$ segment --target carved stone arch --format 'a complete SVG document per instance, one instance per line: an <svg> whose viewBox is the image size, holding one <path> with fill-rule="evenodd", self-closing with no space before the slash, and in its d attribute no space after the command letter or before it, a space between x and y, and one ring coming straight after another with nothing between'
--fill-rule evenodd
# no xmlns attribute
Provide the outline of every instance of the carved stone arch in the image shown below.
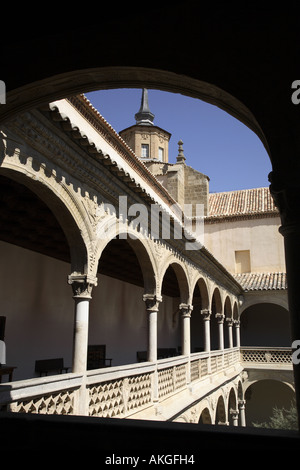
<svg viewBox="0 0 300 470"><path fill-rule="evenodd" d="M216 404L215 415L214 420L215 424L226 424L227 420L227 414L224 396L221 392L217 399Z"/></svg>
<svg viewBox="0 0 300 470"><path fill-rule="evenodd" d="M232 406L237 406L237 391L235 386L231 386L229 391L228 394L227 399L228 409Z"/></svg>
<svg viewBox="0 0 300 470"><path fill-rule="evenodd" d="M171 268L174 270L177 280L179 288L180 294L180 299L181 303L190 304L191 298L190 286L188 273L186 268L184 264L173 255L170 255L165 261L160 273L159 282L159 296L162 292L163 282L168 269Z"/></svg>
<svg viewBox="0 0 300 470"><path fill-rule="evenodd" d="M90 236L85 221L85 215L76 197L67 186L63 180L57 181L53 173L48 174L46 170L37 172L29 165L16 164L15 160L11 165L10 162L4 161L0 170L0 175L12 180L25 187L37 196L52 212L63 231L69 245L71 268L72 273L88 274L89 270L89 266L88 249L90 241Z"/></svg>
<svg viewBox="0 0 300 470"><path fill-rule="evenodd" d="M237 392L238 400L242 400L244 399L244 395L242 381L240 380L238 380L237 387Z"/></svg>
<svg viewBox="0 0 300 470"><path fill-rule="evenodd" d="M234 386L232 386L228 394L227 403L227 411L229 424L232 425L237 424L238 416L238 407L237 392Z"/></svg>
<svg viewBox="0 0 300 470"><path fill-rule="evenodd" d="M199 424L212 424L211 412L210 411L207 406L201 412L199 418Z"/></svg>
<svg viewBox="0 0 300 470"><path fill-rule="evenodd" d="M239 313L238 304L236 300L235 300L233 304L233 319L236 321L240 320L239 319L239 315L240 317Z"/></svg>
<svg viewBox="0 0 300 470"><path fill-rule="evenodd" d="M205 399L199 404L198 409L198 423L201 424L212 424L213 411L211 406L210 404L210 400L206 399Z"/></svg>
<svg viewBox="0 0 300 470"><path fill-rule="evenodd" d="M209 295L209 291L206 280L205 280L204 276L200 275L198 275L193 284L191 288L192 295L192 297L194 293L196 288L198 287L200 293L201 301L201 309L209 309L210 305Z"/></svg>
<svg viewBox="0 0 300 470"><path fill-rule="evenodd" d="M261 128L252 112L236 97L227 91L211 83L169 71L148 67L127 67L115 65L106 67L105 66L88 69L77 67L73 70L64 70L62 74L55 74L24 85L21 90L17 89L7 92L7 104L1 108L0 119L4 120L22 110L69 96L84 92L111 88L113 83L116 88L157 88L164 91L175 92L202 100L217 106L233 116L242 122L257 134L267 149L268 144Z"/></svg>
<svg viewBox="0 0 300 470"><path fill-rule="evenodd" d="M224 310L225 318L231 319L233 316L233 311L230 297L227 295L225 299L224 306Z"/></svg>
<svg viewBox="0 0 300 470"><path fill-rule="evenodd" d="M223 312L223 305L222 303L221 292L218 286L214 286L214 287L211 294L210 301L210 308L212 312L214 308L216 309L215 313L219 313L222 314Z"/></svg>
<svg viewBox="0 0 300 470"><path fill-rule="evenodd" d="M219 324L218 326L219 321L223 319L223 308L224 306L222 301L221 292L218 286L215 285L210 300L210 309L211 313L210 320L210 332L211 350L215 350L220 348L220 339Z"/></svg>
<svg viewBox="0 0 300 470"><path fill-rule="evenodd" d="M116 224L116 218L110 215L108 220L106 236L98 240L95 256L98 264L102 254L107 246L115 240L120 240L125 247L127 243L135 253L139 263L143 277L144 293L156 295L157 293L157 274L154 260L154 256L148 239L134 230L133 228Z"/></svg>

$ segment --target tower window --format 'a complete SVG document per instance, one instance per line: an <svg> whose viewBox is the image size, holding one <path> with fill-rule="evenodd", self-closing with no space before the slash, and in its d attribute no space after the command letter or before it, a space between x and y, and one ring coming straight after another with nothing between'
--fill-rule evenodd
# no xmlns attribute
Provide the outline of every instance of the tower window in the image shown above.
<svg viewBox="0 0 300 470"><path fill-rule="evenodd" d="M158 159L161 161L163 161L164 151L165 150L161 147L159 147L158 152Z"/></svg>
<svg viewBox="0 0 300 470"><path fill-rule="evenodd" d="M149 144L142 144L141 149L142 152L141 153L142 158L149 158Z"/></svg>

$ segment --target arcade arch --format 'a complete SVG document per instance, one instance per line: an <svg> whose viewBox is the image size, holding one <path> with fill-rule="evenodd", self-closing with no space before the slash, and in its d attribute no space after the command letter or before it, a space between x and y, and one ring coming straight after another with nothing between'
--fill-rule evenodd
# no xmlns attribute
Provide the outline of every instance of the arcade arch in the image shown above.
<svg viewBox="0 0 300 470"><path fill-rule="evenodd" d="M215 424L219 424L224 425L227 423L226 410L225 401L223 395L220 395L217 402L215 416Z"/></svg>
<svg viewBox="0 0 300 470"><path fill-rule="evenodd" d="M229 425L234 425L235 427L238 423L238 409L236 393L234 389L235 388L231 388L229 393L228 402L228 406L227 413L228 417Z"/></svg>
<svg viewBox="0 0 300 470"><path fill-rule="evenodd" d="M210 325L211 347L212 350L223 349L224 345L223 334L223 326L221 331L219 327L219 322L223 322L224 319L223 306L221 298L221 294L219 288L215 286L211 299L211 310Z"/></svg>
<svg viewBox="0 0 300 470"><path fill-rule="evenodd" d="M203 277L199 277L196 281L192 293L192 300L193 310L191 316L191 352L199 352L204 350L205 337L204 326L204 321L202 312L206 310L207 312L209 309L209 297L207 283Z"/></svg>
<svg viewBox="0 0 300 470"><path fill-rule="evenodd" d="M199 422L199 424L212 424L212 420L210 412L208 408L207 407L203 409L200 415Z"/></svg>
<svg viewBox="0 0 300 470"><path fill-rule="evenodd" d="M71 268L81 269L83 273L87 266L87 249L78 226L69 207L64 203L68 198L67 192L63 201L48 182L47 186L41 181L32 179L21 172L1 169L0 178L0 196L1 200L0 215L1 284L3 289L1 299L1 309L6 315L6 326L5 341L8 361L19 365L14 373L17 380L34 376L35 359L51 354L63 356L66 364L71 367L72 361L74 318L74 303L71 290L67 283Z"/></svg>
<svg viewBox="0 0 300 470"><path fill-rule="evenodd" d="M291 345L290 332L290 319L288 310L280 305L273 303L258 303L245 308L240 316L241 326L241 342L242 346L256 346L287 347Z"/></svg>
<svg viewBox="0 0 300 470"><path fill-rule="evenodd" d="M155 290L155 274L149 253L143 241L137 237L125 237L126 233L119 233L116 237L107 242L101 253L98 265L98 287L93 292L93 297L90 308L89 345L106 345L106 356L113 359L112 365L119 365L137 362L137 352L147 350L147 320L143 298L145 292L153 294Z"/></svg>
<svg viewBox="0 0 300 470"><path fill-rule="evenodd" d="M246 416L247 426L252 426L256 423L269 422L274 408L282 408L289 409L295 397L295 392L289 384L279 380L266 379L264 380L259 380L251 384L245 391L246 407Z"/></svg>
<svg viewBox="0 0 300 470"><path fill-rule="evenodd" d="M161 348L169 348L169 355L185 354L189 354L190 348L190 325L191 305L189 305L189 284L186 270L183 264L171 257L167 261L164 266L161 277L161 285L159 290L159 294L163 298L159 307L158 322L158 347L160 351L159 357L163 357L164 354Z"/></svg>

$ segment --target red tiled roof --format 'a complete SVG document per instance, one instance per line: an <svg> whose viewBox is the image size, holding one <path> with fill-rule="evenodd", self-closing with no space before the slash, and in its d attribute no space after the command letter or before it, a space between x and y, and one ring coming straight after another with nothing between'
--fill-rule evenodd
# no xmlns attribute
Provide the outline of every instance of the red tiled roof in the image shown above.
<svg viewBox="0 0 300 470"><path fill-rule="evenodd" d="M233 274L233 276L246 292L248 291L263 290L280 290L287 289L287 282L286 273L280 272L273 273L249 273Z"/></svg>
<svg viewBox="0 0 300 470"><path fill-rule="evenodd" d="M273 199L268 188L264 187L262 188L257 188L209 194L209 209L208 218L226 218L230 217L243 216L267 214L278 214L278 209L275 207Z"/></svg>

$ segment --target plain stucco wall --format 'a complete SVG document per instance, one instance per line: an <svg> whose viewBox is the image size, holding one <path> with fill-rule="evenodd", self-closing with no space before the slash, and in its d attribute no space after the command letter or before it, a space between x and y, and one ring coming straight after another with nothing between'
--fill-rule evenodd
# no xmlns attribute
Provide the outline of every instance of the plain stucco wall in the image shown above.
<svg viewBox="0 0 300 470"><path fill-rule="evenodd" d="M235 273L235 251L240 250L250 250L251 272L285 272L285 262L283 237L278 231L280 224L279 217L270 217L268 218L257 218L241 220L236 220L205 224L205 234L204 243L206 247L224 266L230 273Z"/></svg>

